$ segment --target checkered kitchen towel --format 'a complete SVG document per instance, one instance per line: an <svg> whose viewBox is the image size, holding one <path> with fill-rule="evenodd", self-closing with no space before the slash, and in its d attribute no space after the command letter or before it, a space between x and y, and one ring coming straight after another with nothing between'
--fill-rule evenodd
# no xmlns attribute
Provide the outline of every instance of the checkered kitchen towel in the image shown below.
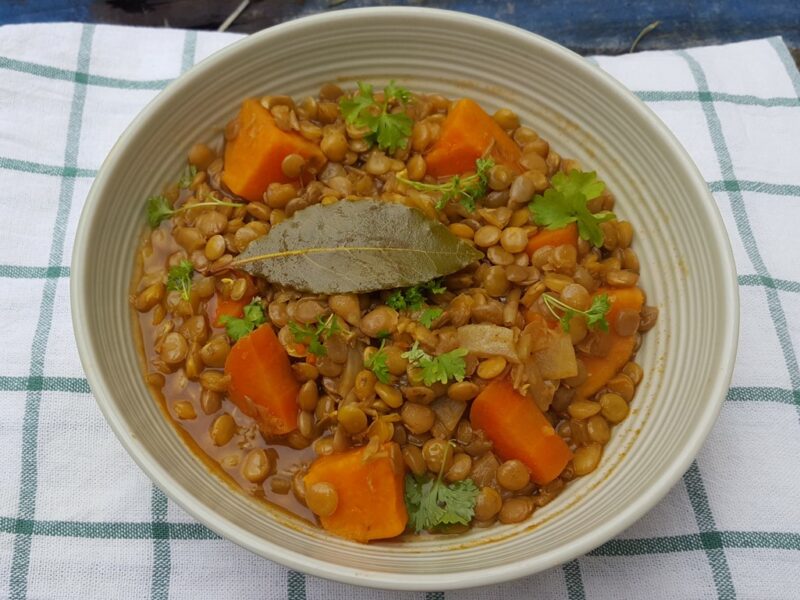
<svg viewBox="0 0 800 600"><path fill-rule="evenodd" d="M0 27L0 207L4 225L0 238L0 572L0 597L5 598L370 598L444 598L442 593L398 594L353 588L291 572L221 539L182 512L145 478L119 445L97 409L79 363L70 322L69 261L78 216L95 172L122 129L167 83L202 58L237 39L236 35L69 24ZM739 276L742 312L740 350L732 385L715 429L684 478L657 507L618 538L561 567L509 584L447 593L452 599L707 598L798 598L800 591L800 296L800 77L781 39L776 38L724 46L599 58L595 61L646 101L675 133L699 165L722 212L733 245Z"/></svg>

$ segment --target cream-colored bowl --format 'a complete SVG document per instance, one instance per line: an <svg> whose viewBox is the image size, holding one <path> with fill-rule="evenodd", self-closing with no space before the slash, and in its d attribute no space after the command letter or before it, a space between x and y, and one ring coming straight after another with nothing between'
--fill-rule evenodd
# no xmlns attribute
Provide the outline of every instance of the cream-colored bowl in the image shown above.
<svg viewBox="0 0 800 600"><path fill-rule="evenodd" d="M738 297L732 254L721 218L701 176L681 146L651 111L613 79L568 50L523 30L466 14L415 8L373 8L340 11L290 22L253 35L212 56L171 84L141 113L116 144L96 178L82 214L72 262L71 290L74 326L83 365L99 405L117 436L137 463L166 494L214 531L262 556L307 573L353 584L411 590L449 589L494 583L537 572L584 554L629 526L662 498L690 464L714 422L728 386L737 343ZM490 110L507 105L551 143L560 154L578 159L585 168L596 169L618 199L617 212L636 226L635 248L642 262L642 285L662 313L656 327L646 338L638 357L646 372L628 419L615 430L597 471L572 483L560 497L522 524L478 529L459 536L430 536L420 541L363 545L345 541L257 504L216 478L189 452L146 389L136 353L128 297L137 240L145 225L144 199L178 174L192 142L212 139L246 96L270 94L308 95L329 79L351 86L358 79L382 84L391 78L412 89L474 98Z"/></svg>

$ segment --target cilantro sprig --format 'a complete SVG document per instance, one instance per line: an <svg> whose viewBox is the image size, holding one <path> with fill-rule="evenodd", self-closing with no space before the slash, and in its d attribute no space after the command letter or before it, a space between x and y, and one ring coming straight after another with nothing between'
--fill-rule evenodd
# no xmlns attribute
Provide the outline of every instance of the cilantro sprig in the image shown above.
<svg viewBox="0 0 800 600"><path fill-rule="evenodd" d="M431 530L442 525L457 524L468 525L474 515L474 509L479 491L471 478L447 484L442 481L445 461L442 461L442 467L437 477L417 477L410 474L406 474L404 495L409 517L409 523L416 533L425 530Z"/></svg>
<svg viewBox="0 0 800 600"><path fill-rule="evenodd" d="M266 322L266 317L263 305L259 297L255 297L252 301L243 308L244 318L234 317L230 315L224 315L220 318L220 322L225 326L226 332L234 343L247 335Z"/></svg>
<svg viewBox="0 0 800 600"><path fill-rule="evenodd" d="M316 325L301 325L293 321L288 324L291 332L296 342L306 344L309 352L317 356L323 356L327 355L327 351L324 346L324 341L336 333L341 331L341 327L335 314L331 314L325 319L318 317Z"/></svg>
<svg viewBox="0 0 800 600"><path fill-rule="evenodd" d="M193 275L194 271L193 264L187 260L182 260L178 265L171 267L168 273L167 285L167 289L171 291L179 291L183 300L189 300Z"/></svg>
<svg viewBox="0 0 800 600"><path fill-rule="evenodd" d="M547 189L543 195L536 195L528 206L536 223L549 229L560 229L573 222L577 223L580 237L598 247L602 246L604 238L600 223L616 218L613 212L605 211L592 214L587 207L587 202L600 196L605 188L604 182L596 180L596 173L573 170L566 174L559 172L551 180L551 188Z"/></svg>
<svg viewBox="0 0 800 600"><path fill-rule="evenodd" d="M412 131L413 121L406 113L389 113L389 107L392 101L405 105L411 100L411 92L391 81L384 89L384 102L378 102L374 96L372 85L362 82L358 82L358 92L350 97L344 97L339 101L340 109L347 123L368 129L370 141L376 142L380 149L393 152L400 148L405 148Z"/></svg>
<svg viewBox="0 0 800 600"><path fill-rule="evenodd" d="M184 169L178 181L178 185L180 189L185 189L189 187L193 181L197 173L197 168L193 165L187 165Z"/></svg>
<svg viewBox="0 0 800 600"><path fill-rule="evenodd" d="M434 280L403 289L398 289L392 292L386 300L386 304L390 307L398 311L405 310L417 310L423 307L426 293L437 294L443 293L447 289L441 279L434 279Z"/></svg>
<svg viewBox="0 0 800 600"><path fill-rule="evenodd" d="M381 383L388 384L390 380L390 375L387 362L388 354L385 349L385 339L383 339L377 352L367 359L364 364L367 369L370 369Z"/></svg>
<svg viewBox="0 0 800 600"><path fill-rule="evenodd" d="M550 294L543 294L542 298L548 309L555 318L559 320L563 331L570 332L570 320L577 315L584 315L588 328L598 329L605 332L609 331L609 326L606 316L611 307L611 303L607 294L603 294L595 296L589 309L584 311L573 308ZM559 315L558 310L562 311L563 314Z"/></svg>
<svg viewBox="0 0 800 600"><path fill-rule="evenodd" d="M419 317L419 322L429 329L435 320L436 321L443 313L443 309L436 307L429 307L422 312Z"/></svg>
<svg viewBox="0 0 800 600"><path fill-rule="evenodd" d="M409 180L401 173L396 176L397 180L419 191L436 192L441 194L436 204L436 209L441 210L451 201L456 200L460 202L468 212L473 212L476 207L476 201L486 195L487 191L489 170L495 165L494 160L487 158L478 158L476 162L475 173L467 176L456 175L445 182L437 184L432 184Z"/></svg>
<svg viewBox="0 0 800 600"><path fill-rule="evenodd" d="M431 356L419 347L419 343L415 341L411 349L401 355L411 363L421 368L423 381L428 387L438 381L445 384L450 380L462 381L466 373L466 364L464 358L469 351L463 348L458 348L446 353L435 356Z"/></svg>
<svg viewBox="0 0 800 600"><path fill-rule="evenodd" d="M165 196L161 195L149 197L147 203L147 216L149 225L154 229L160 225L165 220L181 212L195 208L206 207L219 207L223 206L238 207L243 205L238 203L219 200L215 197L210 195L206 196L211 200L190 204L184 204L178 208L173 208Z"/></svg>

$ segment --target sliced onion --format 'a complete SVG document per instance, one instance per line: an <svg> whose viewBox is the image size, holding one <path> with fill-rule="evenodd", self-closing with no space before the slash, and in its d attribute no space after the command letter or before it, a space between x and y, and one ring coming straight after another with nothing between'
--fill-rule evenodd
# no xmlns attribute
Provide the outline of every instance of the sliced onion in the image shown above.
<svg viewBox="0 0 800 600"><path fill-rule="evenodd" d="M512 329L492 324L485 323L464 325L458 329L458 345L479 357L502 356L514 364L519 362L515 348L514 333Z"/></svg>
<svg viewBox="0 0 800 600"><path fill-rule="evenodd" d="M555 380L573 377L578 374L578 367L570 336L562 331L553 331L547 337L547 345L542 349L533 353L532 357L539 370L541 376L545 379Z"/></svg>

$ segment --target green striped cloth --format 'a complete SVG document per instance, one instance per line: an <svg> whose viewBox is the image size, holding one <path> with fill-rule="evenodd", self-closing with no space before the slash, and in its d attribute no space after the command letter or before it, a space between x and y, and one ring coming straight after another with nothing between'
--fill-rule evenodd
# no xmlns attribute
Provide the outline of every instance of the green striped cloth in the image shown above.
<svg viewBox="0 0 800 600"><path fill-rule="evenodd" d="M648 515L616 539L559 568L504 585L448 593L394 594L349 587L298 574L255 556L220 538L187 516L147 480L121 448L96 407L78 361L70 322L69 259L79 213L95 172L118 135L142 107L170 81L202 58L238 38L234 35L68 24L0 27L0 198L6 225L0 239L0 310L4 315L0 365L0 598L21 598L400 598L514 599L531 598L798 598L800 594L800 375L796 350L800 345L800 147L800 78L783 42L777 38L725 46L594 59L652 107L680 139L700 167L724 216L737 262L743 313L740 350L732 385L716 428L682 481Z"/></svg>

